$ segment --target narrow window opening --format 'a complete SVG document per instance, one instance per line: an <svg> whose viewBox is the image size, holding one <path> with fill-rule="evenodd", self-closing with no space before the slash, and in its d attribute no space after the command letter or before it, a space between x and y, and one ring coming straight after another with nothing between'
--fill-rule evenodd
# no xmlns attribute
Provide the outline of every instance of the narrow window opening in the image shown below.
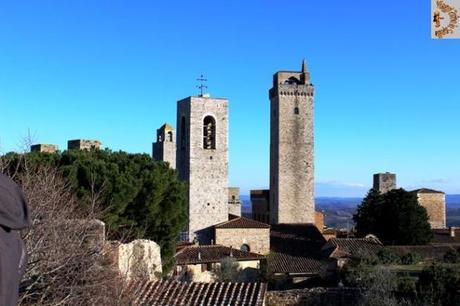
<svg viewBox="0 0 460 306"><path fill-rule="evenodd" d="M206 149L215 149L216 145L216 125L215 120L212 116L208 116L204 118L203 123L203 148Z"/></svg>
<svg viewBox="0 0 460 306"><path fill-rule="evenodd" d="M300 108L296 107L294 109L294 114L298 115L299 113L299 109Z"/></svg>

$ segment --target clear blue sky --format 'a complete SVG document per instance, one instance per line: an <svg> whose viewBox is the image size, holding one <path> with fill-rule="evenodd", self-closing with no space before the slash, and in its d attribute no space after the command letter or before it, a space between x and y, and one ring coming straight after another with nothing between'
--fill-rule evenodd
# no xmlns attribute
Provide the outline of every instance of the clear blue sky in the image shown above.
<svg viewBox="0 0 460 306"><path fill-rule="evenodd" d="M449 193L460 193L460 40L430 40L430 1L311 1L223 0L193 1L103 0L57 1L37 0L32 1L1 1L0 9L0 139L3 152L17 149L17 145L30 129L38 142L57 144L64 149L69 138L96 138L112 149L150 153L156 130L163 122L175 123L176 101L197 93L196 79L202 72L207 76L210 95L230 98L230 184L240 186L245 194L248 189L267 187L269 155L269 108L268 93L274 71L300 69L301 60L305 57L316 88L315 112L317 196L362 196L370 186L373 172L388 171L398 173L398 184L408 189L423 186L444 190Z"/></svg>

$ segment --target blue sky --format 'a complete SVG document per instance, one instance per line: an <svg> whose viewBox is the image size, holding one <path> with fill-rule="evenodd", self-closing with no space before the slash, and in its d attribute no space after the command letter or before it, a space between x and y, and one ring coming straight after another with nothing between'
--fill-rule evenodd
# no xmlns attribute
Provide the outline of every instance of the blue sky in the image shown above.
<svg viewBox="0 0 460 306"><path fill-rule="evenodd" d="M207 76L210 95L230 99L230 184L240 186L245 194L249 188L267 188L269 171L269 111L268 90L276 70L300 69L301 59L306 58L316 89L315 112L315 151L317 196L362 196L370 186L373 172L389 171L397 173L399 185L408 189L424 186L443 190L449 193L460 193L460 126L460 40L430 40L430 1L300 1L235 0L231 1L135 1L103 0L59 1L0 1L0 139L3 152L17 149L18 143L30 130L37 142L57 144L64 149L69 138L96 138L112 149L150 153L156 130L163 122L175 123L176 100L198 93L196 78L202 73Z"/></svg>

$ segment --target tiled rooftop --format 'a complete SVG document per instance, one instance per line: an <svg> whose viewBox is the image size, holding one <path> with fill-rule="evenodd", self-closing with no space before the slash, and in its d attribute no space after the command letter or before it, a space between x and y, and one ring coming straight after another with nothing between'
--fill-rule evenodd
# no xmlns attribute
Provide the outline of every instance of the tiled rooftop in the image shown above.
<svg viewBox="0 0 460 306"><path fill-rule="evenodd" d="M441 244L460 244L460 228L454 228L456 229L452 229L455 234L453 238L451 235L451 229L434 229L432 230L433 234L433 237L432 244L436 245Z"/></svg>
<svg viewBox="0 0 460 306"><path fill-rule="evenodd" d="M155 306L153 305L184 306L207 305L263 306L267 287L265 283L224 283L220 282L212 283L201 283L168 281L158 281L154 282L147 281L135 282L131 283L129 290L135 297L132 305Z"/></svg>
<svg viewBox="0 0 460 306"><path fill-rule="evenodd" d="M444 194L444 192L431 189L425 188L421 188L416 190L414 190L410 192L419 193L437 193Z"/></svg>
<svg viewBox="0 0 460 306"><path fill-rule="evenodd" d="M257 221L243 217L237 217L227 221L214 226L216 227L214 228L270 228L270 225Z"/></svg>
<svg viewBox="0 0 460 306"><path fill-rule="evenodd" d="M272 252L267 258L267 263L270 271L274 273L291 273L314 274L319 274L327 268L327 262L312 258L301 257L293 256L286 254Z"/></svg>
<svg viewBox="0 0 460 306"><path fill-rule="evenodd" d="M218 245L205 245L203 246L194 246L186 247L177 253L175 257L177 266L178 265L195 264L219 262L224 258L231 257L238 261L259 260L265 259L265 256L254 253L248 252L244 252L237 249L233 249L229 247Z"/></svg>
<svg viewBox="0 0 460 306"><path fill-rule="evenodd" d="M378 239L372 238L331 238L324 246L322 249L324 254L329 257L335 258L351 256L367 254L375 254L379 251L383 249L383 245Z"/></svg>

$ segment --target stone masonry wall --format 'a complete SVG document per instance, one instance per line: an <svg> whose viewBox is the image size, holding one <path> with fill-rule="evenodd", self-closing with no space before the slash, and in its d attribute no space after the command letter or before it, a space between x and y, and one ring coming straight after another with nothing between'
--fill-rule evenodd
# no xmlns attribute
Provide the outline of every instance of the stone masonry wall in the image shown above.
<svg viewBox="0 0 460 306"><path fill-rule="evenodd" d="M394 189L396 189L396 174L392 174L392 173L387 172L385 173L380 173L374 174L373 179L373 189L380 191L383 194Z"/></svg>
<svg viewBox="0 0 460 306"><path fill-rule="evenodd" d="M432 228L437 229L446 228L446 213L445 194L441 193L418 193L418 198L419 204L423 206L427 211L429 218L429 222Z"/></svg>
<svg viewBox="0 0 460 306"><path fill-rule="evenodd" d="M315 223L314 185L314 167L313 152L314 148L313 115L313 90L308 73L286 73L280 72L274 75L274 87L270 90L271 110L270 174L270 215L272 223ZM284 84L292 78L304 81L292 84Z"/></svg>
<svg viewBox="0 0 460 306"><path fill-rule="evenodd" d="M239 249L243 244L247 244L250 248L250 252L252 252L264 255L268 254L270 250L270 228L215 228L216 244L232 247L235 249Z"/></svg>
<svg viewBox="0 0 460 306"><path fill-rule="evenodd" d="M180 178L188 183L189 223L188 222L189 239L193 241L195 234L200 243L209 243L213 233L212 226L228 220L228 115L228 100L205 97L190 97L178 102L178 108L177 121L179 125L177 130L178 138L177 165ZM203 149L203 121L206 116L212 116L216 123L216 142L215 149ZM185 137L183 146L181 137ZM185 120L185 127L180 126Z"/></svg>

